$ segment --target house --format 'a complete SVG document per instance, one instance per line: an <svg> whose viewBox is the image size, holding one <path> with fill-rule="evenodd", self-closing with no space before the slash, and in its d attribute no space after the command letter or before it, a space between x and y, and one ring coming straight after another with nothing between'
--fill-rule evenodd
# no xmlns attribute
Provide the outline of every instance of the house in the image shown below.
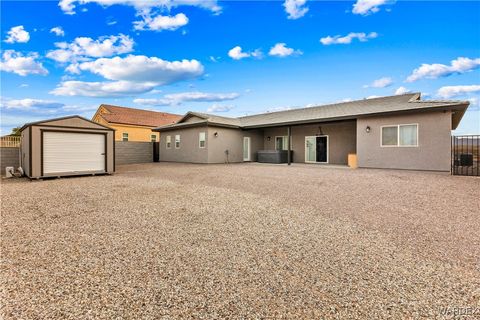
<svg viewBox="0 0 480 320"><path fill-rule="evenodd" d="M295 163L347 164L348 154L356 154L358 167L446 171L450 171L451 147L451 131L457 127L469 105L468 101L423 101L419 93L408 94L355 101L233 118L194 112L189 112L174 124L165 125L152 130L161 133L159 161L202 163L215 163L255 161L262 150L291 150L289 160Z"/></svg>
<svg viewBox="0 0 480 320"><path fill-rule="evenodd" d="M152 132L151 129L176 122L182 117L179 115L162 112L158 112L124 107L103 104L102 103L91 120L95 122L109 127L115 129L115 141L159 141L159 133Z"/></svg>

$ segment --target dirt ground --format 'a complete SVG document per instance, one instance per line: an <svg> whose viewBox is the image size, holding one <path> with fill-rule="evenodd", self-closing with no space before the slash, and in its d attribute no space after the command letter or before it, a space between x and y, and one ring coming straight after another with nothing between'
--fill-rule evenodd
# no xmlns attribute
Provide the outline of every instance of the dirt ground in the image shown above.
<svg viewBox="0 0 480 320"><path fill-rule="evenodd" d="M406 318L453 318L455 310L469 314L467 318L480 318L480 179L439 173L337 168L298 164L291 166L254 164L206 165L154 163L150 164L121 166L114 175L37 181L19 180L1 181L1 311L3 319L105 318L143 319L288 318L361 318L365 319Z"/></svg>

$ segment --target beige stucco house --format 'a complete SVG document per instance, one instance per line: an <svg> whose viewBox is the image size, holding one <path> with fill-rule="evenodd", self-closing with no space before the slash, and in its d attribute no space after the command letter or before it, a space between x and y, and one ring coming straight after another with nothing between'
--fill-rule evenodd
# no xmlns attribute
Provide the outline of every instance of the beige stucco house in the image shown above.
<svg viewBox="0 0 480 320"><path fill-rule="evenodd" d="M174 124L159 127L152 130L160 133L160 161L200 163L215 163L256 161L265 154L278 152L287 155L287 162L302 163L347 164L348 155L356 155L358 167L446 171L450 171L451 147L451 131L457 127L469 105L468 101L422 101L420 93L408 94L355 101L233 118L193 112L189 112Z"/></svg>

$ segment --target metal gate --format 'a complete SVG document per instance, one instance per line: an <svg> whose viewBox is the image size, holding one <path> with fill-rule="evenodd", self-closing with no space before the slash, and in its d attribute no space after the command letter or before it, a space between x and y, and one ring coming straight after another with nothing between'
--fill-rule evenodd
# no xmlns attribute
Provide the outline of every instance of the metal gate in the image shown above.
<svg viewBox="0 0 480 320"><path fill-rule="evenodd" d="M159 146L159 142L153 142L153 162L159 162L159 154L160 150Z"/></svg>
<svg viewBox="0 0 480 320"><path fill-rule="evenodd" d="M464 135L460 136L452 136L451 159L451 175L476 176L480 176L480 135Z"/></svg>

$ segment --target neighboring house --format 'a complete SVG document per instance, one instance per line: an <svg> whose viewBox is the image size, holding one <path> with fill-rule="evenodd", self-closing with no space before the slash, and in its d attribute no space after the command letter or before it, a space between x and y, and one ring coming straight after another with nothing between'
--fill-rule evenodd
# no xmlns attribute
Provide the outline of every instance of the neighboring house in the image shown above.
<svg viewBox="0 0 480 320"><path fill-rule="evenodd" d="M451 131L457 127L470 102L465 101L422 101L419 93L408 94L370 99L240 117L231 118L193 112L188 112L177 123L159 127L153 130L162 133L160 139L160 161L166 161L200 163L214 163L255 161L259 150L293 150L292 161L298 163L314 163L347 164L348 154L356 154L359 167L449 171L451 156Z"/></svg>
<svg viewBox="0 0 480 320"><path fill-rule="evenodd" d="M174 114L116 106L111 105L101 104L92 119L95 122L109 127L115 129L115 141L159 141L159 133L150 131L154 128L160 126L174 123L179 120L182 116Z"/></svg>

